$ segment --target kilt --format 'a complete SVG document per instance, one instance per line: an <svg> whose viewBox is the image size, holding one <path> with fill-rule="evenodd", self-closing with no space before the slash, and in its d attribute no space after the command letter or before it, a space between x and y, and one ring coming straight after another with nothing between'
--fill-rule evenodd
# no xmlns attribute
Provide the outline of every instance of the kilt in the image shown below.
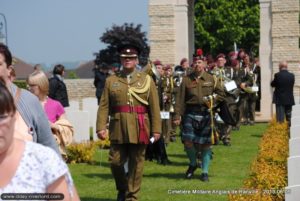
<svg viewBox="0 0 300 201"><path fill-rule="evenodd" d="M211 122L210 115L208 112L202 113L204 112L200 113L193 112L191 113L186 113L183 117L181 133L181 137L182 141L189 141L200 144L210 144L212 143L211 138L211 128L210 124Z"/></svg>

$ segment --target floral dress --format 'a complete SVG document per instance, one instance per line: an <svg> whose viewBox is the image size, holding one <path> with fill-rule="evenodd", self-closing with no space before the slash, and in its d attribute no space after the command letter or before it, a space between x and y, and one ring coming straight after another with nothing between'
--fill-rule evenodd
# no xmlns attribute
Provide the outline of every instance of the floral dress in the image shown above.
<svg viewBox="0 0 300 201"><path fill-rule="evenodd" d="M21 160L17 169L14 175L9 184L7 184L4 188L0 188L0 201L4 193L46 193L48 185L49 186L62 176L65 176L67 182L70 195L73 196L73 183L68 167L58 154L52 150L52 149L33 142L25 141L25 148Z"/></svg>

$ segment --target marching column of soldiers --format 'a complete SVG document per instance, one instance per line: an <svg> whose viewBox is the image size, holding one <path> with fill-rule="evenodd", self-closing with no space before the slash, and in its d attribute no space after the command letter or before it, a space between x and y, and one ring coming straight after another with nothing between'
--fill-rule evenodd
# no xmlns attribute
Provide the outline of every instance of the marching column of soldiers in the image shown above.
<svg viewBox="0 0 300 201"><path fill-rule="evenodd" d="M249 55L242 49L238 53L230 52L227 60L224 54L218 54L215 59L210 55L204 57L202 51L198 51L193 60L192 67L189 67L187 59L182 59L179 66L164 65L158 59L154 63L149 62L142 72L136 69L138 62L139 49L134 46L127 46L119 50L123 69L107 80L104 90L104 94L101 98L98 114L97 132L99 139L105 139L107 135L105 126L110 115L109 130L109 136L112 143L109 158L113 175L115 179L118 192L117 200L137 200L137 195L140 189L143 167L143 157L147 160L157 160L158 164L168 165L172 164L167 155L167 144L176 141L176 126L180 126L180 137L189 162L185 175L186 179L191 179L198 166L202 168L200 179L205 182L209 181L209 165L212 158L212 145L216 145L221 141L226 146L231 146L231 139L230 134L232 130L239 130L241 125L255 125L255 109L259 108L260 90L260 70L259 61L256 57L252 65ZM127 160L129 164L129 170L126 175L124 166ZM197 157L201 164L197 164Z"/></svg>
<svg viewBox="0 0 300 201"><path fill-rule="evenodd" d="M213 108L213 128L211 128L214 133L214 144L218 144L220 140L225 146L231 146L231 139L230 135L232 130L239 130L241 125L254 125L255 121L255 110L260 108L260 68L258 58L255 58L253 62L250 62L250 57L243 49L238 53L234 52L230 52L227 60L225 54L218 54L214 60L210 54L207 58L203 57L205 64L204 70L209 74L213 76L224 92L224 102L227 102L228 114L222 117L218 113L219 108ZM178 66L174 67L173 79L168 78L163 69L169 69L169 65L162 66L162 62L154 62L156 65L157 75L160 71L160 77L158 80L157 85L160 96L161 103L165 103L161 107L161 111L166 111L170 112L170 119L174 119L173 106L176 111L176 103L182 101L187 96L179 93L178 92L184 78L195 72L194 67L183 67L182 64L188 60L183 59ZM167 119L163 119L167 122L168 127L163 126L162 131L166 145L170 140L170 132L174 137L174 125ZM189 169L186 174L187 178L191 177L196 166L194 162L189 165ZM201 150L196 150L195 153L196 157L200 152L200 161L204 162L201 158ZM173 81L173 85L169 84L171 79ZM181 122L181 139L182 137L182 124ZM176 101L170 101L175 99L176 96ZM168 105L166 108L165 102Z"/></svg>

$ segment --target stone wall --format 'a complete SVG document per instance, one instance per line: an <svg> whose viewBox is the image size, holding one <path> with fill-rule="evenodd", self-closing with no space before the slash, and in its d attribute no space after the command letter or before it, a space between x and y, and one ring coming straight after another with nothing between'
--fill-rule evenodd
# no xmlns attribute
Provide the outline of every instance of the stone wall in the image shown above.
<svg viewBox="0 0 300 201"><path fill-rule="evenodd" d="M300 56L299 47L299 0L279 0L275 1L272 1L272 33L273 47L272 52L273 70L278 71L278 66L278 62L284 59L289 61L290 65L289 64L290 70L294 71L298 70L299 54Z"/></svg>
<svg viewBox="0 0 300 201"><path fill-rule="evenodd" d="M182 58L187 58L192 59L192 55L194 51L194 6L194 0L149 0L148 12L150 21L149 34L149 40L151 48L150 57L151 60L159 59L165 64L173 64L177 65Z"/></svg>
<svg viewBox="0 0 300 201"><path fill-rule="evenodd" d="M170 4L171 5L150 5L148 10L150 22L150 31L149 35L151 48L150 59L153 60L160 59L164 63L168 63L175 60L175 41L174 18L174 6Z"/></svg>
<svg viewBox="0 0 300 201"><path fill-rule="evenodd" d="M95 92L96 90L93 84L94 79L66 79L63 81L65 81L67 88L68 92L69 100L80 100L84 98L91 97L95 97Z"/></svg>

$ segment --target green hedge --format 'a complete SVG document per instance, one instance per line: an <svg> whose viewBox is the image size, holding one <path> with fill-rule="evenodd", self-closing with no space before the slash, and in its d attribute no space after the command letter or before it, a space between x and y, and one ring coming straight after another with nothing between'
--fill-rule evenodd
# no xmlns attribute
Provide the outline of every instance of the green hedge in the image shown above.
<svg viewBox="0 0 300 201"><path fill-rule="evenodd" d="M19 88L27 89L27 85L26 80L16 80L12 83L16 84Z"/></svg>

